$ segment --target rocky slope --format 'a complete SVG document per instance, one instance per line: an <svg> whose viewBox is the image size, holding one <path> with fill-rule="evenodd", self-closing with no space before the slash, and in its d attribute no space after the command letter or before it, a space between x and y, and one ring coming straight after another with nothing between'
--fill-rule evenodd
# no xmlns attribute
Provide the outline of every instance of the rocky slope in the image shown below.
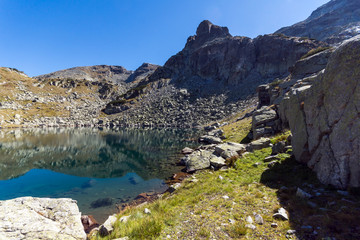
<svg viewBox="0 0 360 240"><path fill-rule="evenodd" d="M287 78L275 84L260 87L262 99L259 103L267 105L265 99L269 99L268 104L273 105L274 110L269 107L263 107L254 115L253 130L255 138L264 135L262 129L270 128L274 131L274 125L278 129L289 127L293 135L292 142L294 155L298 161L305 163L316 172L320 181L326 184L330 184L338 188L360 187L359 143L360 103L359 87L360 35L345 42L336 49L329 49L297 62L292 69L292 74ZM258 115L267 126L256 125ZM272 111L272 116L268 113Z"/></svg>
<svg viewBox="0 0 360 240"><path fill-rule="evenodd" d="M332 0L315 10L310 17L303 21L295 24L291 26L282 28L276 32L290 36L295 36L312 38L333 44L342 42L343 40L348 39L360 33L360 1L356 0Z"/></svg>
<svg viewBox="0 0 360 240"><path fill-rule="evenodd" d="M97 65L94 66L76 67L68 69L62 70L47 74L41 75L34 78L39 79L67 79L80 80L95 81L99 81L104 80L113 82L118 84L124 82L133 72L127 70L121 66Z"/></svg>
<svg viewBox="0 0 360 240"><path fill-rule="evenodd" d="M110 101L123 91L119 86L109 82L66 79L44 79L38 80L29 77L15 69L5 68L0 68L0 121L1 127L22 126L70 126L93 125L99 123L98 119L102 114L100 110Z"/></svg>
<svg viewBox="0 0 360 240"><path fill-rule="evenodd" d="M118 114L111 117L121 124L128 125L136 123L142 125L186 125L191 126L221 119L228 115L253 103L249 98L254 94L256 86L262 83L266 83L278 77L285 77L288 73L288 68L311 49L327 45L318 41L278 35L265 35L252 39L245 37L232 37L229 33L227 28L214 25L208 21L204 21L199 25L195 36L189 37L183 50L168 60L163 67L157 68L154 73L150 75L115 101L111 102L103 112L110 114Z"/></svg>

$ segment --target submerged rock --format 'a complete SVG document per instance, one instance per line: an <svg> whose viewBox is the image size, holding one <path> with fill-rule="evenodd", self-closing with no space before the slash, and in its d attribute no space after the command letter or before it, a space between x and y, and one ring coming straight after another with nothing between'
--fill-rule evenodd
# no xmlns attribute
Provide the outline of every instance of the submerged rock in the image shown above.
<svg viewBox="0 0 360 240"><path fill-rule="evenodd" d="M91 208L97 208L107 206L109 206L113 204L113 199L111 198L101 198L96 200L92 202L91 203Z"/></svg>
<svg viewBox="0 0 360 240"><path fill-rule="evenodd" d="M23 197L5 201L0 201L0 239L16 239L20 240L25 239L54 239L75 240L86 239L86 235L81 220L81 214L75 200L62 198L62 199L39 198L29 197Z"/></svg>

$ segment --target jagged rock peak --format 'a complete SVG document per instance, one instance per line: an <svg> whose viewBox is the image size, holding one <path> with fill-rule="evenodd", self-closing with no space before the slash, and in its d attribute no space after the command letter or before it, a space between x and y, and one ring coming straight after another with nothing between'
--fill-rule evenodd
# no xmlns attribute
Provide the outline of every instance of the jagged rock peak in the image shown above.
<svg viewBox="0 0 360 240"><path fill-rule="evenodd" d="M195 36L191 36L188 38L186 47L189 48L195 48L199 47L206 42L210 41L217 38L221 38L232 37L227 27L221 27L213 24L208 20L203 20L199 25L197 29L196 34Z"/></svg>
<svg viewBox="0 0 360 240"><path fill-rule="evenodd" d="M221 27L213 24L208 20L203 20L199 25L196 32L196 36L199 37L230 37L229 31L227 27Z"/></svg>

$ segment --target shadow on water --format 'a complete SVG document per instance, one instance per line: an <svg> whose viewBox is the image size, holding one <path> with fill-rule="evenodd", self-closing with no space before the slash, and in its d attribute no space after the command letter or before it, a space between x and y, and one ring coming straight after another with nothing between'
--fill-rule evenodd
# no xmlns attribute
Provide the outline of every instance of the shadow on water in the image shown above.
<svg viewBox="0 0 360 240"><path fill-rule="evenodd" d="M321 184L317 179L315 174L306 166L297 162L294 158L288 158L263 172L261 178L261 182L269 187L277 190L277 195L281 205L289 212L290 227L297 232L292 235L288 233L287 237L293 240L296 236L299 239L360 239L360 195L353 189L349 191L338 191L329 186ZM311 195L311 198L302 198L296 195L298 187Z"/></svg>
<svg viewBox="0 0 360 240"><path fill-rule="evenodd" d="M102 221L108 215L114 212L115 205L133 200L137 195L143 192L160 192L166 190L164 180L181 169L175 163L180 159L178 154L183 147L187 146L196 145L195 140L198 132L188 129L116 129L110 130L86 129L35 129L0 131L0 200L24 196L47 197L69 197L77 200L80 210L86 214L92 214Z"/></svg>

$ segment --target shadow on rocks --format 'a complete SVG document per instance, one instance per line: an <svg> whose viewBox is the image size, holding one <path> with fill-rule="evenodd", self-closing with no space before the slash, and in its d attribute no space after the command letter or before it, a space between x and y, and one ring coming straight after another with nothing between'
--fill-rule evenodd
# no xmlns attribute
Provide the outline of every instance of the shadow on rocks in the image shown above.
<svg viewBox="0 0 360 240"><path fill-rule="evenodd" d="M261 182L270 188L277 189L277 195L281 206L287 210L291 229L286 232L286 238L292 239L360 239L360 227L358 223L360 222L360 195L358 189L352 189L348 191L341 191L322 184L318 181L314 172L305 165L299 163L293 158L288 158L271 166L262 173Z"/></svg>

